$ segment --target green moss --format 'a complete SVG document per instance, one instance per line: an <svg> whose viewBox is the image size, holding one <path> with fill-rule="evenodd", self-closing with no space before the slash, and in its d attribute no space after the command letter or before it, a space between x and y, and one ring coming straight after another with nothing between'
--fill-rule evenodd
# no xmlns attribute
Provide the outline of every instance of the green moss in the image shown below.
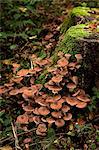
<svg viewBox="0 0 99 150"><path fill-rule="evenodd" d="M78 25L70 27L64 35L64 37L62 41L60 41L58 48L58 50L60 50L64 52L65 53L69 53L67 52L72 53L77 53L74 51L79 51L79 46L77 40L78 42L80 38L88 37L91 33L90 31L83 29L87 26L85 24L82 24Z"/></svg>
<svg viewBox="0 0 99 150"><path fill-rule="evenodd" d="M91 11L89 7L84 7L78 6L80 7L76 7L69 11L68 14L65 19L61 26L61 32L64 33L66 32L68 28L74 25L75 25L75 17L80 16L78 17L84 16L82 17L90 16L89 10L90 11Z"/></svg>
<svg viewBox="0 0 99 150"><path fill-rule="evenodd" d="M78 6L80 7L76 7L72 10L71 15L74 16L90 16L90 12L89 14L90 8L88 7L82 7Z"/></svg>

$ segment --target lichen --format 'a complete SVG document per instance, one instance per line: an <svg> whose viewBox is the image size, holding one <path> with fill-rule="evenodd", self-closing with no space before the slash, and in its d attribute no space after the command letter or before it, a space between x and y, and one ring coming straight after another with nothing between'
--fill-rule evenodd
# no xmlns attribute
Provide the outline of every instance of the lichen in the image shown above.
<svg viewBox="0 0 99 150"><path fill-rule="evenodd" d="M79 7L81 6L73 8L73 9L71 13L72 16L90 16L90 12L89 14L90 8L88 7Z"/></svg>
<svg viewBox="0 0 99 150"><path fill-rule="evenodd" d="M64 35L64 37L62 41L61 40L57 48L57 49L63 51L65 53L69 53L67 52L72 53L77 53L75 52L79 51L79 46L77 41L79 41L81 37L82 38L87 37L92 33L88 30L84 29L86 26L86 24L82 24L78 25L70 27Z"/></svg>

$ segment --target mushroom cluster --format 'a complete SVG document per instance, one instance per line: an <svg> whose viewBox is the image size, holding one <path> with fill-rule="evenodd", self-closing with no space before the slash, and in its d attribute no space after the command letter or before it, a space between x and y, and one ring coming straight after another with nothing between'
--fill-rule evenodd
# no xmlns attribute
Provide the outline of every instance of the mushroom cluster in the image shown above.
<svg viewBox="0 0 99 150"><path fill-rule="evenodd" d="M0 94L5 95L8 97L13 97L19 99L18 104L23 108L24 112L24 114L18 116L15 122L21 125L28 125L30 122L35 124L37 128L36 130L36 134L42 136L46 135L47 129L47 128L52 126L54 125L59 128L64 126L66 122L72 119L72 107L75 107L80 109L85 108L90 101L90 98L86 95L85 91L79 88L79 77L77 76L77 72L81 66L81 62L82 58L81 54L76 54L74 58L69 54L65 54L59 51L58 55L58 59L56 63L57 64L52 65L52 60L50 59L41 59L34 55L31 56L31 59L33 67L32 69L18 69L20 66L14 63L12 66L14 67L13 72L13 77L11 78L9 83L7 83L0 87ZM46 72L45 79L45 84L37 83L37 81L40 75L45 72ZM28 79L29 82L25 83L23 81ZM21 95L21 99L20 101L20 97Z"/></svg>

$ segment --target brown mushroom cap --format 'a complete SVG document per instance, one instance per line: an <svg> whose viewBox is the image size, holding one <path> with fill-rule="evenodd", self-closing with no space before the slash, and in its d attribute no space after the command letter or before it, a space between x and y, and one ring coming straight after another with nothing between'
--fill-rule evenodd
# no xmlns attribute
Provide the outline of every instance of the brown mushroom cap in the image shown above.
<svg viewBox="0 0 99 150"><path fill-rule="evenodd" d="M23 77L21 76L26 76L29 72L29 70L27 69L22 69L18 71L17 74L18 76Z"/></svg>
<svg viewBox="0 0 99 150"><path fill-rule="evenodd" d="M66 59L69 60L71 56L72 55L68 53L66 54L65 55Z"/></svg>
<svg viewBox="0 0 99 150"><path fill-rule="evenodd" d="M58 127L63 127L65 125L65 121L62 119L58 119L55 121L55 125Z"/></svg>
<svg viewBox="0 0 99 150"><path fill-rule="evenodd" d="M48 104L45 99L44 99L40 97L41 98L38 98L34 101L37 103L42 106L47 106Z"/></svg>
<svg viewBox="0 0 99 150"><path fill-rule="evenodd" d="M39 58L36 60L36 64L40 65L38 66L43 66L49 63L48 59L43 59Z"/></svg>
<svg viewBox="0 0 99 150"><path fill-rule="evenodd" d="M22 104L23 110L27 112L33 112L34 111L33 107L29 106L31 105L24 106L26 105Z"/></svg>
<svg viewBox="0 0 99 150"><path fill-rule="evenodd" d="M32 142L32 138L25 138L23 142L23 143L27 144L25 143L29 143Z"/></svg>
<svg viewBox="0 0 99 150"><path fill-rule="evenodd" d="M53 118L49 117L50 118L46 118L46 121L50 124L54 123L55 121Z"/></svg>
<svg viewBox="0 0 99 150"><path fill-rule="evenodd" d="M7 87L11 87L15 84L13 83L5 83L4 86Z"/></svg>
<svg viewBox="0 0 99 150"><path fill-rule="evenodd" d="M51 80L50 81L49 79L48 84L54 86L55 83Z"/></svg>
<svg viewBox="0 0 99 150"><path fill-rule="evenodd" d="M62 108L62 112L64 112L64 113L69 111L70 109L70 107L68 105L64 105Z"/></svg>
<svg viewBox="0 0 99 150"><path fill-rule="evenodd" d="M62 116L62 115L61 111L55 112L57 111L51 113L51 115L55 118L61 118Z"/></svg>
<svg viewBox="0 0 99 150"><path fill-rule="evenodd" d="M57 61L58 66L63 67L67 66L68 64L68 60L64 57L63 57Z"/></svg>
<svg viewBox="0 0 99 150"><path fill-rule="evenodd" d="M4 86L0 86L0 94L2 94L6 92L6 88Z"/></svg>
<svg viewBox="0 0 99 150"><path fill-rule="evenodd" d="M75 56L77 60L77 62L78 62L83 59L82 55L80 54L75 54Z"/></svg>
<svg viewBox="0 0 99 150"><path fill-rule="evenodd" d="M80 89L79 89L73 94L72 95L73 97L77 96L80 92Z"/></svg>
<svg viewBox="0 0 99 150"><path fill-rule="evenodd" d="M35 66L34 71L39 72L42 70L40 67L36 67Z"/></svg>
<svg viewBox="0 0 99 150"><path fill-rule="evenodd" d="M25 88L23 92L26 96L31 97L36 93L37 93L38 90L36 86L34 86L34 85L30 87L26 89Z"/></svg>
<svg viewBox="0 0 99 150"><path fill-rule="evenodd" d="M44 133L42 133L37 130L36 129L36 134L41 136L45 136L47 134L43 132Z"/></svg>
<svg viewBox="0 0 99 150"><path fill-rule="evenodd" d="M33 114L40 115L38 111L38 108L36 108L33 110Z"/></svg>
<svg viewBox="0 0 99 150"><path fill-rule="evenodd" d="M72 114L70 113L69 113L65 114L66 115L62 118L66 121L73 119L72 118Z"/></svg>
<svg viewBox="0 0 99 150"><path fill-rule="evenodd" d="M28 121L29 119L27 115L23 114L23 115L18 116L16 122L16 123L23 124L28 124Z"/></svg>
<svg viewBox="0 0 99 150"><path fill-rule="evenodd" d="M86 104L88 103L82 102L79 101L76 106L78 108L84 108L88 105Z"/></svg>
<svg viewBox="0 0 99 150"><path fill-rule="evenodd" d="M55 68L51 67L46 70L49 72L53 72L57 70L57 68Z"/></svg>
<svg viewBox="0 0 99 150"><path fill-rule="evenodd" d="M55 85L51 86L53 85L48 85L48 82L47 84L46 82L45 87L52 91L52 93L56 94L57 93L62 90L62 88L58 86Z"/></svg>
<svg viewBox="0 0 99 150"><path fill-rule="evenodd" d="M40 116L35 116L34 115L33 120L37 126L41 121Z"/></svg>
<svg viewBox="0 0 99 150"><path fill-rule="evenodd" d="M75 98L71 97L65 97L65 101L70 105L73 106L77 104L78 104L79 101Z"/></svg>
<svg viewBox="0 0 99 150"><path fill-rule="evenodd" d="M53 98L56 102L57 101L61 99L61 95L57 94L58 95L54 95Z"/></svg>
<svg viewBox="0 0 99 150"><path fill-rule="evenodd" d="M53 77L52 78L51 80L56 83L60 83L62 80L62 76L61 75L57 75Z"/></svg>
<svg viewBox="0 0 99 150"><path fill-rule="evenodd" d="M70 78L77 86L78 83L78 77L76 76L74 76Z"/></svg>
<svg viewBox="0 0 99 150"><path fill-rule="evenodd" d="M47 131L47 129L46 124L42 123L38 125L37 130L42 133Z"/></svg>
<svg viewBox="0 0 99 150"><path fill-rule="evenodd" d="M47 41L48 41L54 36L52 35L54 34L50 33L46 35L44 39Z"/></svg>
<svg viewBox="0 0 99 150"><path fill-rule="evenodd" d="M76 84L73 83L69 83L65 86L69 89L72 90L76 88Z"/></svg>
<svg viewBox="0 0 99 150"><path fill-rule="evenodd" d="M65 101L62 97L60 100L57 101L62 104L65 102Z"/></svg>
<svg viewBox="0 0 99 150"><path fill-rule="evenodd" d="M12 77L10 81L12 82L19 83L22 81L23 77L13 77L13 79Z"/></svg>
<svg viewBox="0 0 99 150"><path fill-rule="evenodd" d="M59 110L62 106L62 103L58 102L53 102L55 103L51 103L50 106L51 108L55 110Z"/></svg>
<svg viewBox="0 0 99 150"><path fill-rule="evenodd" d="M77 63L76 62L72 62L68 64L68 66L70 70L74 70L76 66Z"/></svg>
<svg viewBox="0 0 99 150"><path fill-rule="evenodd" d="M46 100L47 103L51 103L55 101L54 100L53 97L49 96Z"/></svg>
<svg viewBox="0 0 99 150"><path fill-rule="evenodd" d="M86 102L90 102L90 99L84 95L78 95L77 98L78 99L81 101Z"/></svg>
<svg viewBox="0 0 99 150"><path fill-rule="evenodd" d="M50 112L48 108L47 107L43 107L43 106L39 108L38 111L40 115L44 115L45 116L49 114Z"/></svg>
<svg viewBox="0 0 99 150"><path fill-rule="evenodd" d="M12 95L16 95L20 93L20 90L18 89L14 89L10 91L9 94Z"/></svg>
<svg viewBox="0 0 99 150"><path fill-rule="evenodd" d="M15 68L19 68L20 66L20 64L14 63L11 65Z"/></svg>

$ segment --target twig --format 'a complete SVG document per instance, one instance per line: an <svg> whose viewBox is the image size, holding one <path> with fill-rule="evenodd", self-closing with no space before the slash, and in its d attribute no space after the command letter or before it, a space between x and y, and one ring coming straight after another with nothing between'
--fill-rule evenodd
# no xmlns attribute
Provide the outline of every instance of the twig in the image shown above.
<svg viewBox="0 0 99 150"><path fill-rule="evenodd" d="M18 150L22 150L20 146L19 145L18 136L17 138L16 132L16 130L17 132L16 127L15 128L12 122L11 123L12 129L15 140L15 149Z"/></svg>
<svg viewBox="0 0 99 150"><path fill-rule="evenodd" d="M30 61L31 65L31 69L33 69L33 64L31 59Z"/></svg>
<svg viewBox="0 0 99 150"><path fill-rule="evenodd" d="M18 137L27 133L29 133L36 130L34 127L33 129L23 132L22 132L18 134L17 133L17 137ZM13 136L9 136L11 137L1 139L0 144L5 142L9 140L13 140L12 141L14 140Z"/></svg>

